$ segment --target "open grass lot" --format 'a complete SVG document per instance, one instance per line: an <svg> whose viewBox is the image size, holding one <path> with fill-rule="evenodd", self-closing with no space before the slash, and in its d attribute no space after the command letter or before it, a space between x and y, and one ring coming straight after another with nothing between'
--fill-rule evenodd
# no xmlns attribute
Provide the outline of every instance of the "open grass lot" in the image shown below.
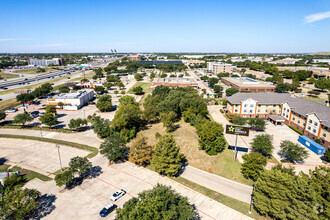
<svg viewBox="0 0 330 220"><path fill-rule="evenodd" d="M3 100L5 101L0 101L0 111L4 111L11 108L18 106L19 104L16 100L16 98L12 98L14 99Z"/></svg>
<svg viewBox="0 0 330 220"><path fill-rule="evenodd" d="M90 71L85 74L86 79L92 79L92 78L95 74L95 72L94 71ZM80 73L81 77L79 77L72 79L68 80L71 82L79 82L85 77L83 76L85 75L81 74Z"/></svg>
<svg viewBox="0 0 330 220"><path fill-rule="evenodd" d="M252 185L253 182L244 178L241 173L240 169L241 165L238 161L234 162L233 160L234 156L233 150L227 149L217 155L213 156L209 156L205 151L199 149L198 137L196 133L196 129L189 124L181 120L178 124L177 122L178 129L172 133L175 138L177 143L180 147L180 151L185 155L188 161L189 165L203 170L208 172L213 173L238 182L249 185ZM158 141L155 135L157 132L162 135L166 134L165 129L161 123L151 125L147 125L150 126L145 130L139 132L148 138L148 143L154 146Z"/></svg>
<svg viewBox="0 0 330 220"><path fill-rule="evenodd" d="M10 165L6 164L2 164L1 166L0 164L0 172L12 172L19 171L21 175L25 177L26 181L29 181L35 178L37 178L43 181L49 181L53 179L49 177L39 173L29 170L21 168L22 167L15 166L9 169Z"/></svg>
<svg viewBox="0 0 330 220"><path fill-rule="evenodd" d="M0 79L4 79L17 78L20 76L18 75L5 73L4 70L0 70Z"/></svg>
<svg viewBox="0 0 330 220"><path fill-rule="evenodd" d="M38 72L38 69L36 68L33 68L29 69L22 69L14 70L12 71L16 73L29 74L39 74L46 73L54 71L56 71L56 69L50 68L43 68L47 71L43 72Z"/></svg>
<svg viewBox="0 0 330 220"><path fill-rule="evenodd" d="M137 82L128 92L128 93L133 94L132 88L133 89L134 87L141 86L143 88L143 92L146 93L151 93L152 91L152 89L150 87L150 83L144 82Z"/></svg>

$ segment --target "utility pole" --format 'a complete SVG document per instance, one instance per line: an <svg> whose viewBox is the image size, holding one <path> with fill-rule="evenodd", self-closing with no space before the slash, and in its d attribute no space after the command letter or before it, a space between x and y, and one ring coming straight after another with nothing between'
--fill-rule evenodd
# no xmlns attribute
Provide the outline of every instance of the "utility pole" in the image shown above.
<svg viewBox="0 0 330 220"><path fill-rule="evenodd" d="M234 157L234 161L236 161L237 157L237 142L238 136L236 133L235 147Z"/></svg>
<svg viewBox="0 0 330 220"><path fill-rule="evenodd" d="M41 126L39 127L40 129L41 138L43 138L42 130Z"/></svg>
<svg viewBox="0 0 330 220"><path fill-rule="evenodd" d="M57 147L58 151L59 158L61 170L63 170L62 165L60 153L59 148L61 147L58 145L54 145Z"/></svg>
<svg viewBox="0 0 330 220"><path fill-rule="evenodd" d="M255 184L252 184L253 188L251 196L250 205L250 207L249 214L253 213L252 212L252 208L254 193L253 195L254 191Z"/></svg>

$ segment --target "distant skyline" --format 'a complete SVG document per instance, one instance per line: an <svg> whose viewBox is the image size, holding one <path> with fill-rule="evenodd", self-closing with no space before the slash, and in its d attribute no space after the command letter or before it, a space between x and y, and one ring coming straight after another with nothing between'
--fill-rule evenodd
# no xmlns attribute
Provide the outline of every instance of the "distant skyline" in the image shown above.
<svg viewBox="0 0 330 220"><path fill-rule="evenodd" d="M223 1L219 0L190 0L146 1L94 0L54 1L36 0L26 1L22 0L10 1L0 0L1 9L0 16L0 53L42 53L111 52L112 48L119 52L176 52L217 53L221 52L230 53L299 53L330 52L330 0L292 0L288 1L280 0L275 1L253 0L248 1L244 0Z"/></svg>

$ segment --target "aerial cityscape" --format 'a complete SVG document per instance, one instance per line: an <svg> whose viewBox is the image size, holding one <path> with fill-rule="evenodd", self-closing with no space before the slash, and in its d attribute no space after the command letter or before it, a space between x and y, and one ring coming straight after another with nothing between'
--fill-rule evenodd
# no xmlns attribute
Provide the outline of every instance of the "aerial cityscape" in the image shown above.
<svg viewBox="0 0 330 220"><path fill-rule="evenodd" d="M260 1L229 0L130 1L106 0L10 1L1 0L0 25L0 219L48 219L187 220L203 219L210 220L330 219L330 1L322 0Z"/></svg>

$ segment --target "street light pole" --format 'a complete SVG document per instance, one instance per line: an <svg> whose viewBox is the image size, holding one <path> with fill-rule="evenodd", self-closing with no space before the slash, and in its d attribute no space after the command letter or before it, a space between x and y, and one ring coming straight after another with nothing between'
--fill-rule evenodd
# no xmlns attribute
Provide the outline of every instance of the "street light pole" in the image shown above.
<svg viewBox="0 0 330 220"><path fill-rule="evenodd" d="M40 129L41 138L43 138L42 130L41 126L39 127Z"/></svg>
<svg viewBox="0 0 330 220"><path fill-rule="evenodd" d="M58 151L59 158L61 170L63 170L62 165L60 153L59 148L61 147L58 145L54 145L57 147Z"/></svg>
<svg viewBox="0 0 330 220"><path fill-rule="evenodd" d="M254 191L254 188L255 184L252 184L253 188L251 196L250 204L250 208L249 213L250 215L252 213L252 209L253 199L254 193L253 195Z"/></svg>
<svg viewBox="0 0 330 220"><path fill-rule="evenodd" d="M237 157L237 142L238 136L236 133L235 147L234 157L234 161L236 161Z"/></svg>

